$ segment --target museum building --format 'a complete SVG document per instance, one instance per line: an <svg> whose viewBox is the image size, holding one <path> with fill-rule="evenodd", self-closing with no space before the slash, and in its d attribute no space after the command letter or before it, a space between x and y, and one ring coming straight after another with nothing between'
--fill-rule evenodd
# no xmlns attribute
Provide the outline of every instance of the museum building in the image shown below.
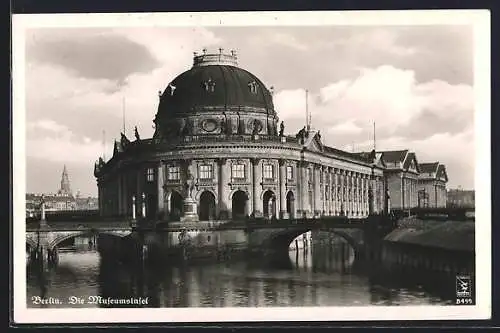
<svg viewBox="0 0 500 333"><path fill-rule="evenodd" d="M199 220L223 220L247 217L286 218L331 216L344 216L360 218L384 212L388 204L387 185L384 175L385 166L382 153L371 152L360 154L346 152L323 144L320 133L306 126L296 134L286 136L285 127L273 105L272 92L254 75L238 66L236 52L224 53L221 48L218 53L195 53L192 67L172 80L159 95L159 105L154 121L155 132L152 138L141 138L135 129L135 139L131 140L122 133L120 140L115 141L113 156L107 162L101 158L96 162L94 173L97 179L100 211L103 216L137 216L152 220L179 221L185 216L186 199L195 202Z"/></svg>

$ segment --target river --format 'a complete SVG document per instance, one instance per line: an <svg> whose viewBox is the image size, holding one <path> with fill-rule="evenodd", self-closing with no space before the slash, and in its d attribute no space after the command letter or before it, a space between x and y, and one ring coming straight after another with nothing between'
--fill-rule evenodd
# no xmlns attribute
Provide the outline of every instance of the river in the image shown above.
<svg viewBox="0 0 500 333"><path fill-rule="evenodd" d="M110 305L85 303L83 304L69 304L72 296L87 300L89 296L110 297L114 299L141 298L148 300L146 305L112 305L116 307L241 307L334 306L451 304L451 299L423 287L418 282L408 280L390 272L385 272L383 276L373 275L367 265L355 262L353 251L349 249L344 260L340 259L337 251L329 249L309 248L290 251L289 259L278 262L258 260L209 263L178 267L163 267L153 270L128 269L124 267L101 263L98 252L94 251L60 253L58 265L42 275L35 269L28 265L27 307L105 307ZM35 304L40 297L47 299L57 299L60 304Z"/></svg>

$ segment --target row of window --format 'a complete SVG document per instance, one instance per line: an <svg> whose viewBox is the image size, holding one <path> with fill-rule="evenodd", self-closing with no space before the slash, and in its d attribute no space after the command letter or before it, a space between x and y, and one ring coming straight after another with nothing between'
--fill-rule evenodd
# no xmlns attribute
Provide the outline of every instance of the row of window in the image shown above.
<svg viewBox="0 0 500 333"><path fill-rule="evenodd" d="M214 178L213 169L213 165L209 164L199 165L198 171L198 175L199 179L206 180ZM246 164L232 164L231 169L231 178L236 179L246 179ZM171 181L180 180L180 166L169 166L167 169L167 179ZM270 164L263 164L263 175L264 179L275 179L275 170L274 165ZM293 180L294 176L293 167L288 165L286 168L286 180ZM147 182L153 182L155 174L153 168L147 168ZM311 169L307 169L307 178L309 182L312 182L312 174Z"/></svg>
<svg viewBox="0 0 500 333"><path fill-rule="evenodd" d="M199 179L206 180L214 178L213 169L213 165L209 164L199 165L198 171L198 175ZM231 169L231 178L236 179L242 179L246 178L246 164L232 164ZM180 166L169 166L167 169L167 180L175 181L176 180L180 180ZM275 170L274 165L268 164L263 164L263 175L264 179L275 179ZM155 174L153 168L148 168L146 174L148 182L153 182ZM293 180L293 166L286 166L286 174L287 180Z"/></svg>

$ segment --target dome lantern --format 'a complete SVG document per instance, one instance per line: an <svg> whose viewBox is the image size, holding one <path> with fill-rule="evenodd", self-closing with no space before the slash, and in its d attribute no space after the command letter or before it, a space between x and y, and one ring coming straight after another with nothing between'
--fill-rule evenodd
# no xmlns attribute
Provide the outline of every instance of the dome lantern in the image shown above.
<svg viewBox="0 0 500 333"><path fill-rule="evenodd" d="M215 65L225 65L237 67L238 65L236 52L232 49L230 54L223 53L224 49L220 48L218 53L207 53L205 48L203 54L194 53L193 63L193 67Z"/></svg>

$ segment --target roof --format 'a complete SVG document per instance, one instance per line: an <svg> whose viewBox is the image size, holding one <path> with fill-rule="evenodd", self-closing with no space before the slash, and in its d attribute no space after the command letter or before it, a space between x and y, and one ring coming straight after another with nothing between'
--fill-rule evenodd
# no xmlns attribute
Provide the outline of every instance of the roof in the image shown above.
<svg viewBox="0 0 500 333"><path fill-rule="evenodd" d="M386 163L403 162L408 152L408 150L399 150L395 151L381 151L382 155L383 158Z"/></svg>
<svg viewBox="0 0 500 333"><path fill-rule="evenodd" d="M373 150L372 152L361 152L353 153L351 154L356 155L367 160L371 161L375 158Z"/></svg>
<svg viewBox="0 0 500 333"><path fill-rule="evenodd" d="M250 107L255 112L267 113L274 115L275 113L271 94L259 78L244 69L227 64L221 65L215 65L195 66L179 75L169 84L160 96L160 101L156 118L162 123L165 118L174 118L196 112L213 112L213 109L219 107L222 111L233 108L243 111L245 107Z"/></svg>
<svg viewBox="0 0 500 333"><path fill-rule="evenodd" d="M409 152L405 161L403 165L404 170L405 169L409 169L412 162L413 161L415 161L416 162L415 165L416 170L419 171L419 166L417 162L416 157L415 153L411 152Z"/></svg>
<svg viewBox="0 0 500 333"><path fill-rule="evenodd" d="M344 157L349 158L360 161L361 162L368 163L372 162L372 160L368 158L368 159L361 153L352 153L348 152L335 148L324 145L323 148L324 152L328 154L332 154Z"/></svg>
<svg viewBox="0 0 500 333"><path fill-rule="evenodd" d="M445 165L441 164L439 164L437 171L437 176L440 177L441 173L445 178L447 182L448 180L448 178L446 170Z"/></svg>
<svg viewBox="0 0 500 333"><path fill-rule="evenodd" d="M430 163L419 163L420 171L423 173L432 173L437 172L439 164L439 162L434 162Z"/></svg>

